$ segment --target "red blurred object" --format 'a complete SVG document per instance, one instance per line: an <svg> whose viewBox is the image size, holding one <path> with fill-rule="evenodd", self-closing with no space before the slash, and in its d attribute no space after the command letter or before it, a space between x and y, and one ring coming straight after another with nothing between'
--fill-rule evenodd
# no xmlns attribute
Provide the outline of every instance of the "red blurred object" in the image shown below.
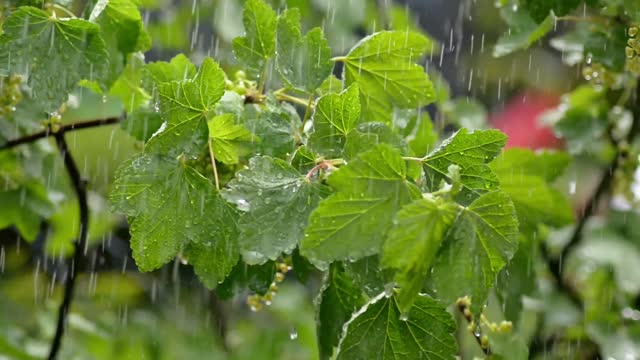
<svg viewBox="0 0 640 360"><path fill-rule="evenodd" d="M539 121L539 116L546 111L556 107L559 103L559 97L552 94L532 91L528 91L510 99L505 105L504 109L497 113L492 114L490 118L490 122L492 126L502 131L508 135L508 141L505 148L514 147L523 147L533 149L550 148L559 149L563 147L563 141L555 136L550 128L542 125Z"/></svg>

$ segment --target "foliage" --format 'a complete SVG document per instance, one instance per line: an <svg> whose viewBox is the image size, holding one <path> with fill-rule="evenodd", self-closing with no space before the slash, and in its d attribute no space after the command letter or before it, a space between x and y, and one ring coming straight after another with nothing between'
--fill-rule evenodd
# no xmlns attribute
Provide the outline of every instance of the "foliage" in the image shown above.
<svg viewBox="0 0 640 360"><path fill-rule="evenodd" d="M640 131L639 40L640 7L627 0L575 1L501 0L500 15L510 29L496 41L493 56L503 57L536 44L554 29L555 22L576 20L575 11L589 11L588 24L553 42L553 47L575 52L584 63L585 82L566 94L558 107L543 118L566 143L568 152L505 148L507 135L487 126L487 114L479 101L452 99L436 73L420 65L437 47L434 40L414 27L394 8L389 11L397 27L376 31L343 49L335 46L336 27L352 27L357 20L340 18L321 27L305 17L305 5L276 7L263 0L246 0L242 12L243 33L227 39L226 53L199 57L178 54L169 61L146 62L144 55L161 28L145 25L136 0L101 0L80 11L57 2L14 2L2 7L0 45L0 186L0 229L12 226L34 248L50 232L48 251L67 260L72 271L85 247L95 247L116 222L104 209L83 199L83 181L75 172L63 137L75 127L62 122L77 102L96 96L119 104L114 112L137 151L115 171L108 197L112 212L127 217L130 250L138 270L155 274L188 264L216 302L242 294L253 311L292 295L277 294L290 270L306 285L285 285L315 291L315 330L301 326L301 334L318 354L295 353L289 358L354 359L449 359L470 354L518 360L540 355L540 341L559 357L574 338L589 345L579 349L579 357L593 351L604 358L620 356L618 346L640 349L637 320L640 281L632 264L639 250L632 226L615 222L616 211L601 216L602 222L588 222L606 192L625 206L624 216L636 216L638 149L634 136ZM567 168L580 156L605 163L606 170L583 214L575 218L569 196L556 185ZM54 134L70 178L68 182L46 178L62 168L61 159L53 160L51 143L38 142L25 151L11 141L44 129L39 139ZM22 335L0 333L0 355L34 358ZM237 346L229 356L224 342L201 351L234 358L265 356ZM561 303L580 316L565 316L552 305L526 306L524 298ZM437 126L424 110L427 106L443 115L448 127ZM112 328L115 321L107 316L96 321ZM75 317L75 326L100 332ZM133 327L150 327L140 314ZM78 193L78 205L72 204L69 187ZM280 309L289 322L296 314ZM72 285L76 277L66 274L64 282ZM4 268L5 254L1 247L0 267ZM73 218L74 225L65 228L66 218ZM526 323L529 318L539 319L540 325ZM337 63L344 71L334 76Z"/></svg>

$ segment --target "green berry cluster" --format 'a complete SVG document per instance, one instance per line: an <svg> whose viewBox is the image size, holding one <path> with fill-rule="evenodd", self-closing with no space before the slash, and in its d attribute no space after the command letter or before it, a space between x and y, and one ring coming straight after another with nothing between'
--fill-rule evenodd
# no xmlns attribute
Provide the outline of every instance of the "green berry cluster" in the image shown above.
<svg viewBox="0 0 640 360"><path fill-rule="evenodd" d="M257 86L257 81L247 80L245 71L239 70L235 72L233 81L229 79L225 79L225 89L228 91L234 91L240 95L244 96L246 103L256 103L262 101L262 96Z"/></svg>
<svg viewBox="0 0 640 360"><path fill-rule="evenodd" d="M627 70L637 75L640 75L640 36L638 36L639 30L638 26L633 26L628 29L628 37L627 46L625 50L627 60L626 63Z"/></svg>
<svg viewBox="0 0 640 360"><path fill-rule="evenodd" d="M291 264L291 258L286 258L282 262L277 263L277 270L274 276L274 278L267 293L263 295L255 294L248 296L246 301L251 310L255 312L259 311L265 306L270 306L272 302L274 297L278 291L278 284L284 281L287 273L292 269Z"/></svg>
<svg viewBox="0 0 640 360"><path fill-rule="evenodd" d="M584 78L588 81L595 85L605 86L609 88L616 88L620 82L618 74L612 72L605 68L605 66L599 63L593 63L583 67L582 73Z"/></svg>
<svg viewBox="0 0 640 360"><path fill-rule="evenodd" d="M9 76L1 79L0 85L0 116L4 117L10 114L15 110L18 103L22 100L23 96L21 88L21 84L22 80L20 76Z"/></svg>

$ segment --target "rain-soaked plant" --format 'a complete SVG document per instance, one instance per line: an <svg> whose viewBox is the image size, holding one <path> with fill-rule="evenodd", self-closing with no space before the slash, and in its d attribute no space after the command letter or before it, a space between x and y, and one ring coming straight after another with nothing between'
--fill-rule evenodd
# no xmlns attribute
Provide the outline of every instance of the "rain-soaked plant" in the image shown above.
<svg viewBox="0 0 640 360"><path fill-rule="evenodd" d="M500 0L502 17L511 28L495 45L494 56L503 56L537 43L559 23L576 25L551 43L583 71L585 81L565 96L559 107L544 118L566 142L569 153L503 148L508 138L498 130L458 128L453 134L434 124L424 107L435 102L436 110L452 109L447 92L435 86L421 64L426 55L436 55L441 47L424 34L406 29L379 31L363 38L344 55L335 56L321 27L302 33L300 11L293 7L276 10L262 0L246 0L242 20L246 32L231 43L236 65L225 72L212 56L195 63L181 53L168 62L146 62L142 54L152 46L135 0L99 0L81 11L65 8L65 2L10 1L2 6L0 48L0 228L14 225L26 241L33 241L58 205L48 193L50 182L41 172L50 151L41 138L54 137L77 197L78 224L70 225L77 234L63 279L65 291L49 359L56 358L69 314L76 276L91 246L86 239L91 226L86 183L64 136L75 130L117 123L141 144L141 151L119 167L110 194L111 209L128 217L132 255L139 270L147 273L177 259L192 266L203 285L214 291L218 302L248 286L247 303L254 312L276 300L279 285L292 270L303 283L317 270L325 274L316 301L319 357L323 359L452 359L462 354L458 347L467 339L477 342L474 354L494 359L524 359L549 352L560 358L637 358L640 353L640 279L636 272L640 251L633 226L616 219L637 214L614 207L602 217L607 225L587 226L606 196L633 209L639 200L633 192L639 150L635 138L640 129L640 33L640 3L636 0ZM573 157L592 157L602 164L601 179L576 220L567 195L553 186ZM123 115L68 124L59 120L83 91L120 97ZM619 257L602 254L610 246ZM615 233L611 241L597 232ZM571 349L574 341L588 345Z"/></svg>

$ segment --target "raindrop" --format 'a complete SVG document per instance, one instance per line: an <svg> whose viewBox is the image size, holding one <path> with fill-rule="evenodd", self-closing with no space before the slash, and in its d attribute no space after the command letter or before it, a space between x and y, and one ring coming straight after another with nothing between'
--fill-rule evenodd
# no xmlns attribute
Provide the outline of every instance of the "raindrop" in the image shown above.
<svg viewBox="0 0 640 360"><path fill-rule="evenodd" d="M289 338L292 340L296 340L298 337L298 333L296 329L294 328L293 327L289 333Z"/></svg>

